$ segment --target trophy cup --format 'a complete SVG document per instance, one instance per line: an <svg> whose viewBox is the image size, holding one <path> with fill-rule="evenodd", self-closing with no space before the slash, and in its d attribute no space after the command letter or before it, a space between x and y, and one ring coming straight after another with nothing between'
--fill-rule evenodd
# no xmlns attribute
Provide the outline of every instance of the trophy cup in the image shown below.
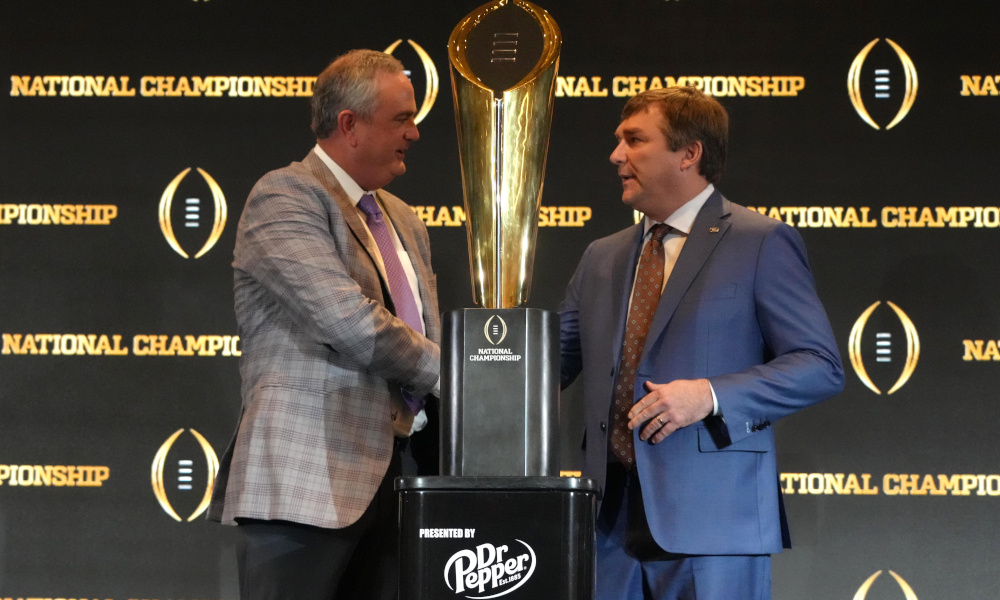
<svg viewBox="0 0 1000 600"><path fill-rule="evenodd" d="M558 477L559 320L554 312L516 307L528 300L561 37L555 22L545 11L525 0L495 0L474 10L454 29L448 45L458 132L474 298L479 307L456 310L444 314L442 339L441 476L400 478L395 485L400 497L400 600L422 600L454 597L568 600L593 599L596 484L592 479Z"/></svg>
<svg viewBox="0 0 1000 600"><path fill-rule="evenodd" d="M558 410L559 376L558 315L546 310L518 308L529 296L561 38L559 27L547 12L526 0L494 0L474 10L453 29L448 46L458 134L474 301L482 308L451 311L443 315L441 475L462 476L558 476Z"/></svg>

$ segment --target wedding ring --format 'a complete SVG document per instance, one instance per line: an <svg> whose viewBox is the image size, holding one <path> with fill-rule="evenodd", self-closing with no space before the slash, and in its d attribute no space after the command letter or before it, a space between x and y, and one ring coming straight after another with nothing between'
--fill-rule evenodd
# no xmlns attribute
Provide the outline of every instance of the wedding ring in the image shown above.
<svg viewBox="0 0 1000 600"><path fill-rule="evenodd" d="M664 421L661 419L659 415L655 418L661 427L665 425Z"/></svg>

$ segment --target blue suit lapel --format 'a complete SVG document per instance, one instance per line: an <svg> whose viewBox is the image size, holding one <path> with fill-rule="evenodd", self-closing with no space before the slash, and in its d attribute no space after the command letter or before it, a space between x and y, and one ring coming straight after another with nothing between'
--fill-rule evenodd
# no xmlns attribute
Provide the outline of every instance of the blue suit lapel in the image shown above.
<svg viewBox="0 0 1000 600"><path fill-rule="evenodd" d="M660 299L642 354L644 358L651 356L651 350L670 321L683 297L705 264L716 247L725 235L730 225L728 218L730 213L729 202L716 190L707 200L697 216Z"/></svg>

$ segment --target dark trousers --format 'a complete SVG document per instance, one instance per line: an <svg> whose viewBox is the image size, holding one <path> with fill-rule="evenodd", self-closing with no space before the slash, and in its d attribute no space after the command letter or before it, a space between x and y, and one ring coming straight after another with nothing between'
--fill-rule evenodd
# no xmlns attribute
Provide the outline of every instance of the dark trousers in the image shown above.
<svg viewBox="0 0 1000 600"><path fill-rule="evenodd" d="M241 600L396 600L398 584L398 512L396 496L393 487L395 478L402 474L403 451L407 441L402 440L397 443L389 468L368 508L356 523L341 529L328 529L284 521L239 519L237 554Z"/></svg>
<svg viewBox="0 0 1000 600"><path fill-rule="evenodd" d="M609 463L604 495L597 522L597 573L596 600L770 600L770 556L706 556L677 554L665 551L657 545L650 532L647 519L655 519L656 515L646 515L642 501L640 483L634 470L628 471L618 463Z"/></svg>

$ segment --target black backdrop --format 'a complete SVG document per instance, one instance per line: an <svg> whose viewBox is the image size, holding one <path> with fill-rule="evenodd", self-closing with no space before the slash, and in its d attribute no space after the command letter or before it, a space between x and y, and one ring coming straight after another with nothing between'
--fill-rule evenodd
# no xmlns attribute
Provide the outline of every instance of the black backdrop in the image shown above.
<svg viewBox="0 0 1000 600"><path fill-rule="evenodd" d="M464 232L452 209L462 204L445 43L453 26L479 2L360 2L189 0L55 2L41 0L0 4L0 73L8 92L0 95L0 514L0 598L236 598L232 531L196 517L209 476L235 425L240 400L229 262L236 224L249 188L264 172L302 158L312 145L306 98L270 81L270 92L254 97L254 78L314 77L333 57L355 46L382 49L402 39L395 53L411 71L419 101L429 85L416 43L440 76L440 89L408 159L408 173L389 188L421 210L429 224L443 311L472 304ZM731 163L720 187L729 198L800 226L849 373L844 394L778 424L779 458L796 549L774 559L775 599L996 598L1000 593L996 518L1000 493L995 392L999 367L997 146L998 9L988 2L649 0L547 1L565 36L543 204L566 224L540 229L531 306L554 309L586 244L634 222L607 157L629 85L694 81L718 94L732 116ZM579 417L572 388L564 397L564 468L578 467ZM156 96L198 79L236 91ZM216 244L196 259L217 221L222 230ZM875 77L887 77L888 98L876 98ZM171 247L159 217L162 209L180 251ZM199 227L183 226L189 206ZM167 185L190 167L171 196Z"/></svg>

